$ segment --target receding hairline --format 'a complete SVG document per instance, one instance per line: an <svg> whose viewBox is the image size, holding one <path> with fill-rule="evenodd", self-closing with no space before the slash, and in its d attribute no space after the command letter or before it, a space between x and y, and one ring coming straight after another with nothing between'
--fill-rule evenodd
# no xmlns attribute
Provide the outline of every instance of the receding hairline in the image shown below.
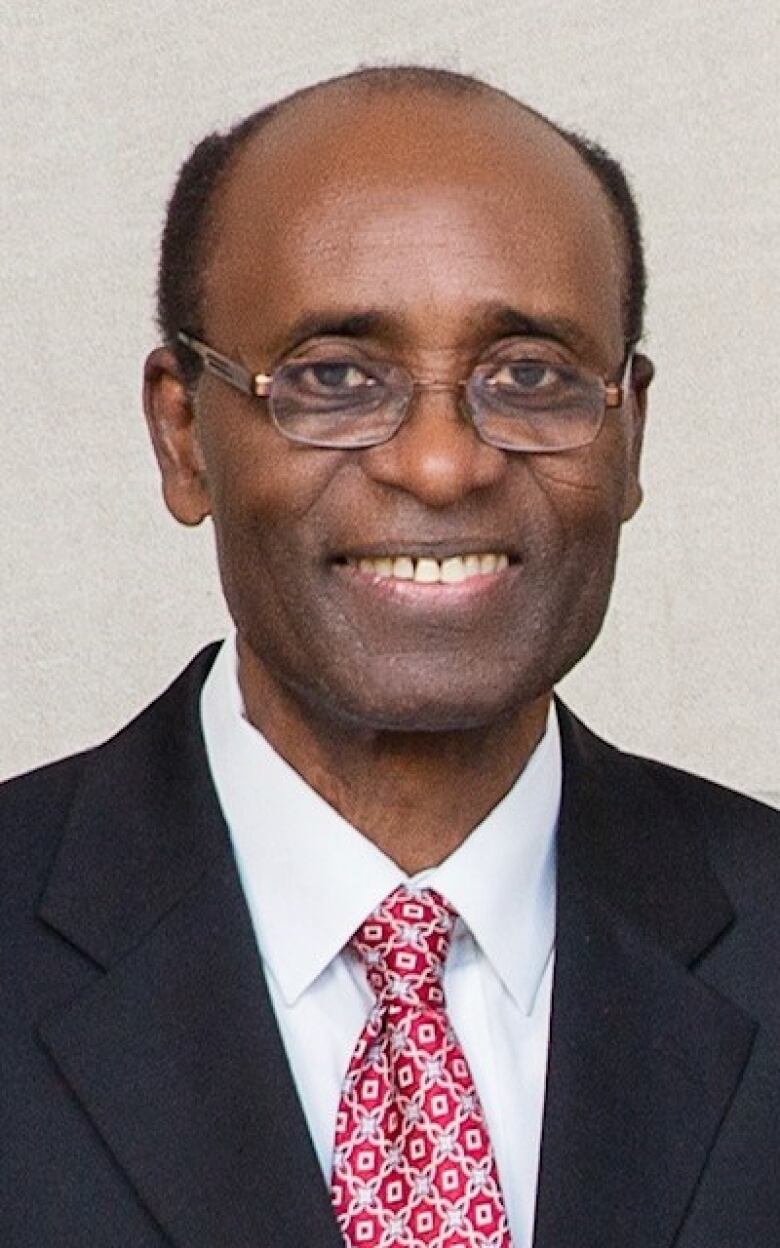
<svg viewBox="0 0 780 1248"><path fill-rule="evenodd" d="M296 112L302 112L305 121L306 110L320 97L330 95L347 106L360 97L403 96L427 96L439 100L451 96L453 100L480 100L505 108L508 114L517 113L530 123L532 130L549 135L583 172L605 207L614 234L623 286L628 280L628 241L620 215L596 174L570 140L569 136L539 111L505 91L481 80L445 70L422 67L399 66L363 68L304 87L237 123L234 131L246 127L246 133L236 145L211 192L208 219L204 233L201 275L205 287L209 264L205 253L214 244L215 234L219 227L220 207L226 191L249 151L272 139L278 126L294 122Z"/></svg>
<svg viewBox="0 0 780 1248"><path fill-rule="evenodd" d="M239 128L255 117L260 119L267 114L269 130L275 120L285 117L321 96L333 95L347 101L360 96L412 96L416 94L456 99L483 98L507 105L537 119L552 130L556 130L555 124L531 106L504 90L481 79L434 67L414 66L392 66L386 67L368 66L303 86L237 123Z"/></svg>
<svg viewBox="0 0 780 1248"><path fill-rule="evenodd" d="M223 196L246 149L260 144L264 132L308 102L332 93L343 100L374 96L416 96L457 101L487 101L525 117L538 132L553 136L571 150L569 158L594 179L612 229L620 279L626 346L638 343L642 336L646 275L641 225L637 203L622 165L597 142L578 131L564 127L506 91L480 79L438 67L415 65L365 66L345 74L308 85L243 117L227 130L206 135L182 165L168 205L161 246L157 294L158 321L166 344L173 347L187 381L194 381L200 370L200 361L177 342L177 330L183 327L203 336L207 278L221 226L220 212Z"/></svg>
<svg viewBox="0 0 780 1248"><path fill-rule="evenodd" d="M548 134L573 156L604 202L622 239L622 225L598 177L574 146L566 132L536 109L502 89L481 80L447 70L413 66L359 68L339 76L305 86L236 123L231 132L245 131L236 144L212 191L213 222L216 216L216 203L248 149L262 146L263 142L272 139L277 126L294 122L296 112L303 112L320 97L331 95L348 106L362 95L369 99L383 96L428 96L435 100L449 97L465 101L480 99L506 109L509 114L516 112L530 123L532 128Z"/></svg>

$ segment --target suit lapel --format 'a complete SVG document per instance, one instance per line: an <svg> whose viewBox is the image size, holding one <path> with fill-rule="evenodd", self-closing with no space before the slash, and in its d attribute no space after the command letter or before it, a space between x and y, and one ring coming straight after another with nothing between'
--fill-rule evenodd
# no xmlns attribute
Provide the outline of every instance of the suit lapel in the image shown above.
<svg viewBox="0 0 780 1248"><path fill-rule="evenodd" d="M275 1022L223 820L210 782L197 714L197 694L213 654L200 659L160 701L90 761L42 903L41 916L96 963L95 979L74 1003L46 1018L40 1036L141 1200L178 1248L203 1248L314 1244L338 1248L341 1242Z"/></svg>
<svg viewBox="0 0 780 1248"><path fill-rule="evenodd" d="M751 1048L755 1027L743 1014L696 979L690 969L733 921L730 906L706 861L704 831L681 826L649 767L605 747L562 711L564 751L564 795L559 834L557 951L546 1103L534 1248L602 1248L606 1244L629 1244L634 1248L669 1248L675 1240L720 1125L740 1079Z"/></svg>

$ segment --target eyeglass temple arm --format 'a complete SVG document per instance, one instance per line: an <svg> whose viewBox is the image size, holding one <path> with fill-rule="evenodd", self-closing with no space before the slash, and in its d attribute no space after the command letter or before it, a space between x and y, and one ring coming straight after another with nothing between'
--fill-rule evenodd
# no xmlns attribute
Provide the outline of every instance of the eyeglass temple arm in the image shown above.
<svg viewBox="0 0 780 1248"><path fill-rule="evenodd" d="M183 331L178 331L176 336L178 340L195 354L201 358L206 369L235 388L251 396L266 397L271 378L264 374L253 374L241 365L209 347L205 343Z"/></svg>
<svg viewBox="0 0 780 1248"><path fill-rule="evenodd" d="M616 383L605 383L605 407L610 408L620 408L626 400L627 394L630 389L634 352L633 347L629 346L621 380Z"/></svg>

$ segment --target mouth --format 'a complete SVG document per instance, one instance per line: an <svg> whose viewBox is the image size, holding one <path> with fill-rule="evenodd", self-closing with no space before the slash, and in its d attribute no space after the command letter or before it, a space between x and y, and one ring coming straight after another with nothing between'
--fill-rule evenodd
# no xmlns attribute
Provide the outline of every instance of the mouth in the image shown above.
<svg viewBox="0 0 780 1248"><path fill-rule="evenodd" d="M361 575L382 581L409 582L419 585L458 585L481 578L490 577L507 570L511 562L510 555L503 550L481 552L466 552L439 557L429 554L394 553L389 551L380 555L363 555L347 556L337 559L336 563Z"/></svg>

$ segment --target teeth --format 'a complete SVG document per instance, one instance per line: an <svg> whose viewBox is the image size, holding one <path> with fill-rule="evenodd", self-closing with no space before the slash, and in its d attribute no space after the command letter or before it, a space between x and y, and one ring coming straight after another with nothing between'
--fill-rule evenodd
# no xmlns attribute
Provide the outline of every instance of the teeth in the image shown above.
<svg viewBox="0 0 780 1248"><path fill-rule="evenodd" d="M420 583L437 583L440 579L440 566L437 560L430 558L421 558L417 560L414 573L414 581Z"/></svg>
<svg viewBox="0 0 780 1248"><path fill-rule="evenodd" d="M356 568L361 572L382 579L413 580L417 583L432 584L456 584L479 575L487 575L503 571L510 565L506 553L488 553L448 557L441 561L430 557L413 558L409 556L387 556L347 561L349 566Z"/></svg>
<svg viewBox="0 0 780 1248"><path fill-rule="evenodd" d="M458 583L464 580L466 576L465 562L463 558L457 556L445 559L441 562L439 579L443 583Z"/></svg>

